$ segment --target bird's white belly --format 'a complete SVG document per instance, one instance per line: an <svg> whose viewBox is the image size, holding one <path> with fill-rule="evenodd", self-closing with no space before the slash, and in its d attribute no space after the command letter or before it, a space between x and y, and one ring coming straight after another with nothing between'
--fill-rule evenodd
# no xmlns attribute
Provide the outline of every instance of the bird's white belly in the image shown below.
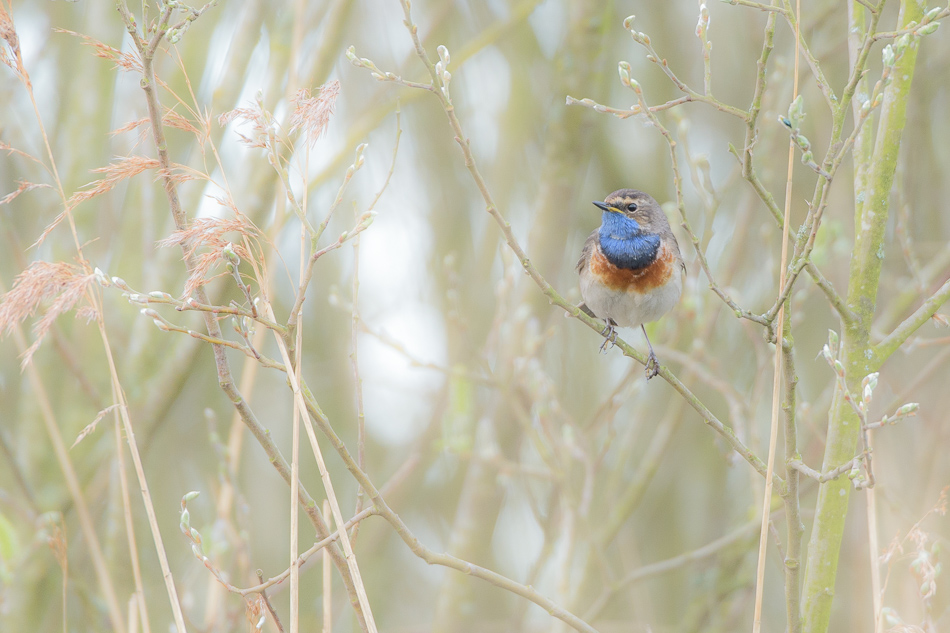
<svg viewBox="0 0 950 633"><path fill-rule="evenodd" d="M613 290L598 283L589 275L581 275L580 284L581 294L587 306L599 318L612 320L622 327L635 327L658 319L670 311L679 300L682 290L682 279L677 270L667 284L645 293Z"/></svg>

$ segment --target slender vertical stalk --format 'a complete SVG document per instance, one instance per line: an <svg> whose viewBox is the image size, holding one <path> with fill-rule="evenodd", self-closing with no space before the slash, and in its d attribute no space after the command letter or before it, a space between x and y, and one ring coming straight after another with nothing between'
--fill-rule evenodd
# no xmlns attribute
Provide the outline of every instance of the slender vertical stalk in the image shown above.
<svg viewBox="0 0 950 633"><path fill-rule="evenodd" d="M869 552L869 561L871 576L872 601L874 626L873 633L881 633L883 621L882 614L882 590L880 568L880 560L877 522L876 487L868 487L866 491L868 520ZM873 433L869 433L867 450L873 455Z"/></svg>
<svg viewBox="0 0 950 633"><path fill-rule="evenodd" d="M116 445L116 455L126 532L135 588L134 600L138 607L143 633L150 633L150 627L137 546L131 509L131 499L123 449L121 418L118 411L114 411L114 425ZM117 394L113 393L113 402L117 402Z"/></svg>
<svg viewBox="0 0 950 633"><path fill-rule="evenodd" d="M30 363L24 368L31 388L35 394L43 422L76 509L82 532L87 544L90 556L109 616L109 620L115 631L122 633L126 631L125 624L101 545L97 535L89 508L67 448L60 432L58 423L42 379L34 363ZM22 329L18 326L13 331L14 341L21 355L28 347Z"/></svg>
<svg viewBox="0 0 950 633"><path fill-rule="evenodd" d="M322 582L323 629L322 633L332 633L332 574L331 562L326 550L322 551ZM323 503L323 514L326 516L330 514L329 502L325 499ZM344 529L345 528L339 528L338 533Z"/></svg>
<svg viewBox="0 0 950 633"><path fill-rule="evenodd" d="M783 367L782 360L785 344L791 346L790 338L786 343L785 335L788 328L785 308L788 301L784 301L778 310L775 329L777 333L775 347L770 436L766 474L762 505L762 511L756 579L756 591L752 631L758 633L761 629L761 615L764 592L764 578L773 483L772 476L777 445L778 427ZM778 287L780 291L786 286L792 191L794 169L795 142L790 138L787 161L787 170L780 267L780 277ZM801 40L798 26L800 22L801 0L797 1L796 31L792 101L798 96L800 46Z"/></svg>
<svg viewBox="0 0 950 633"><path fill-rule="evenodd" d="M299 456L301 411L297 398L293 402L292 423L291 483L290 490L290 619L289 624L291 633L297 633L299 629L299 567L297 563L298 553L298 525L299 507L295 499L296 493L299 483ZM301 376L302 328L297 328L295 333L296 337L294 365L292 369L298 384ZM301 224L300 249L300 266L299 273L302 279L306 258L306 228Z"/></svg>
<svg viewBox="0 0 950 633"><path fill-rule="evenodd" d="M357 594L360 610L365 618L366 628L369 633L376 633L377 629L356 559L342 514L340 506L326 467L325 461L315 435L312 424L307 423L305 428L320 472L322 482L338 529L345 554L345 560ZM295 400L295 410L298 405L301 412L309 409L301 386L302 382L299 378L299 367L297 371L289 371L288 375ZM285 366L293 369L293 362L283 338L278 332L272 331ZM265 301L264 306L265 315L272 320L276 319L270 303ZM307 395L312 395L307 389ZM316 406L315 400L311 403Z"/></svg>
<svg viewBox="0 0 950 633"><path fill-rule="evenodd" d="M104 320L100 317L97 322L109 369L113 392L124 431L139 485L140 491L163 576L164 582L178 633L186 633L184 618L176 588L159 528L157 517L148 484L129 413L127 401L121 386L110 343L106 333Z"/></svg>

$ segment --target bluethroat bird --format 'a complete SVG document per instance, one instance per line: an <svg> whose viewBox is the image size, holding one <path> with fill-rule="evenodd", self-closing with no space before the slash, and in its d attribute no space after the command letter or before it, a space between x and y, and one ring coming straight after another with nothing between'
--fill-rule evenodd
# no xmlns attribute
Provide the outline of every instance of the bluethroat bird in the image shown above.
<svg viewBox="0 0 950 633"><path fill-rule="evenodd" d="M685 264L667 218L657 202L646 193L632 189L622 189L612 193L602 202L593 202L602 212L602 225L588 237L577 265L580 281L580 289L584 302L579 307L590 315L605 321L603 352L616 338L616 327L642 327L649 349L645 372L648 380L658 374L658 362L643 324L659 319L673 308L681 296Z"/></svg>

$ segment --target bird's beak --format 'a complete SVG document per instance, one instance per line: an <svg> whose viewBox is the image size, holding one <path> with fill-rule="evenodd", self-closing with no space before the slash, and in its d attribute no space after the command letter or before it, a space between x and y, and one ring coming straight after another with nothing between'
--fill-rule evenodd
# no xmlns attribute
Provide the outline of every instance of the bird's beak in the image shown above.
<svg viewBox="0 0 950 633"><path fill-rule="evenodd" d="M619 209L610 206L603 202L597 201L593 201L593 204L599 208L603 211L607 212L611 212L622 213Z"/></svg>

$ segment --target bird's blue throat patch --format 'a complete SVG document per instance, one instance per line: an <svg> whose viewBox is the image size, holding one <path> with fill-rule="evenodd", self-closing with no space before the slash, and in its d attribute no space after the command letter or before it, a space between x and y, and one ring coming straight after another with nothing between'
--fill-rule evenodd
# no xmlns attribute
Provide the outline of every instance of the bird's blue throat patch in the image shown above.
<svg viewBox="0 0 950 633"><path fill-rule="evenodd" d="M658 254L660 243L660 236L652 233L644 233L636 221L620 213L604 211L602 215L602 224L599 234L601 250L608 261L619 268L630 269L641 269L654 262Z"/></svg>

